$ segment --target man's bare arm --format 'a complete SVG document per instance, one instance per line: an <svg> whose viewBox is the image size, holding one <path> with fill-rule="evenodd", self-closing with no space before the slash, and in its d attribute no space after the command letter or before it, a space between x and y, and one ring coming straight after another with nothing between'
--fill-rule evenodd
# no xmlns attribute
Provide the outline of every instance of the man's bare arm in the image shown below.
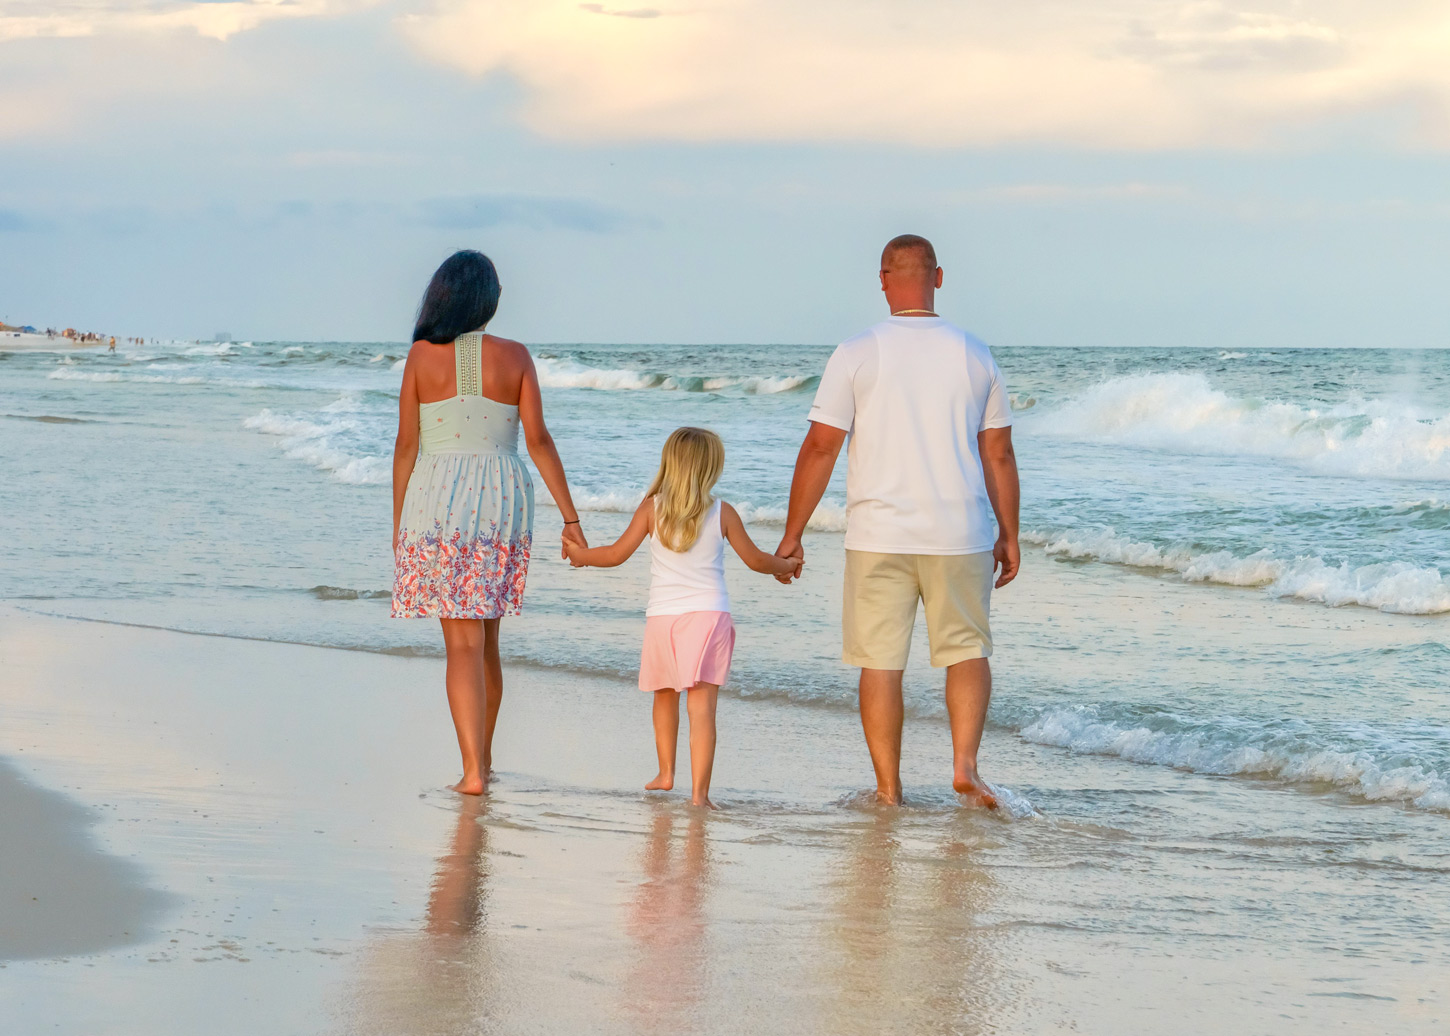
<svg viewBox="0 0 1450 1036"><path fill-rule="evenodd" d="M820 422L812 422L800 449L794 471L784 535L775 553L781 557L803 557L801 538L808 522L824 494L846 435L846 431ZM775 577L785 583L800 576L802 565L797 565L795 572Z"/></svg>
<svg viewBox="0 0 1450 1036"><path fill-rule="evenodd" d="M1014 580L1020 567L1019 527L1020 487L1018 471L1009 427L982 430L977 437L987 491L998 523L999 533L994 549L994 560L1000 571L995 586L999 588Z"/></svg>

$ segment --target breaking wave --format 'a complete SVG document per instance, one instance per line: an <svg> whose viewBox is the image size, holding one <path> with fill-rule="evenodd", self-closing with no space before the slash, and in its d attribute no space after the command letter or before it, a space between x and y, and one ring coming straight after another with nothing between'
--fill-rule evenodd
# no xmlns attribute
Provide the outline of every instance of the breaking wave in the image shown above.
<svg viewBox="0 0 1450 1036"><path fill-rule="evenodd" d="M1405 803L1429 810L1450 812L1450 781L1445 764L1431 760L1422 744L1426 739L1443 741L1450 731L1425 729L1391 732L1347 724L1333 730L1318 729L1301 720L1270 720L1228 717L1200 721L1161 711L1137 715L1115 715L1111 707L1082 705L1048 707L1021 725L1018 733L1027 741L1066 749L1074 753L1113 756L1139 763L1159 765L1203 774L1258 777L1297 785L1328 786L1368 801Z"/></svg>
<svg viewBox="0 0 1450 1036"><path fill-rule="evenodd" d="M767 395L797 391L814 385L819 379L815 376L755 376L717 377L681 375L633 370L628 368L604 369L589 366L568 358L536 357L535 362L541 386L556 388L578 388L611 391L636 391L652 389L692 392L717 392L734 391L748 395Z"/></svg>
<svg viewBox="0 0 1450 1036"><path fill-rule="evenodd" d="M1355 400L1339 403L1308 403L1235 397L1213 387L1203 375L1195 373L1147 373L1112 378L1084 392L1039 419L1035 427L1048 434L1198 454L1245 455L1288 459L1320 473L1450 481L1450 413L1423 413L1407 403L1385 400Z"/></svg>
<svg viewBox="0 0 1450 1036"><path fill-rule="evenodd" d="M643 489L620 491L592 491L579 489L572 491L573 500L577 508L583 511L601 513L633 513L643 497ZM748 501L731 499L730 503L735 507L744 522L758 525L783 526L787 515L786 503L757 505ZM822 532L844 532L846 524L845 504L827 499L821 502L806 525L809 530ZM546 487L540 484L535 487L541 500L552 502Z"/></svg>
<svg viewBox="0 0 1450 1036"><path fill-rule="evenodd" d="M1207 582L1230 586L1261 587L1271 596L1296 599L1336 607L1354 605L1403 614L1433 614L1450 612L1450 582L1438 569L1397 561L1353 566L1347 563L1331 564L1314 555L1285 560L1277 557L1267 548L1248 555L1237 555L1229 551L1197 552L1185 547L1161 547L1153 543L1128 539L1108 529L1051 533L1033 530L1022 534L1023 541L1041 546L1050 555L1173 572L1188 582Z"/></svg>
<svg viewBox="0 0 1450 1036"><path fill-rule="evenodd" d="M242 422L245 428L278 438L287 456L329 473L340 482L357 485L389 483L392 475L390 458L361 452L349 448L364 431L356 401L343 397L317 414L306 417L281 414L266 409Z"/></svg>

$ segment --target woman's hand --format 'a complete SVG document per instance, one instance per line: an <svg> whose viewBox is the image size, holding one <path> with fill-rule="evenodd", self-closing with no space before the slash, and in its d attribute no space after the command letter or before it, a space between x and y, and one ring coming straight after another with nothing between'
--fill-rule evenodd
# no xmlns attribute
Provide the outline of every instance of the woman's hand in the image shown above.
<svg viewBox="0 0 1450 1036"><path fill-rule="evenodd" d="M571 548L578 550L588 550L588 542L582 530L582 525L576 521L564 525L561 535L561 557L572 562L570 552Z"/></svg>

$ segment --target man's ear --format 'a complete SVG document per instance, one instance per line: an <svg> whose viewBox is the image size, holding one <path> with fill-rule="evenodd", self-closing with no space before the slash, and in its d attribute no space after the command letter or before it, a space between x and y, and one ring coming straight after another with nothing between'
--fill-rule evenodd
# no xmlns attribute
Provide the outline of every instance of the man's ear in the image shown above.
<svg viewBox="0 0 1450 1036"><path fill-rule="evenodd" d="M943 283L943 270L940 266L936 268L935 277L935 288L940 289Z"/></svg>
<svg viewBox="0 0 1450 1036"><path fill-rule="evenodd" d="M882 292L887 291L886 278L886 270L881 270L878 274Z"/></svg>

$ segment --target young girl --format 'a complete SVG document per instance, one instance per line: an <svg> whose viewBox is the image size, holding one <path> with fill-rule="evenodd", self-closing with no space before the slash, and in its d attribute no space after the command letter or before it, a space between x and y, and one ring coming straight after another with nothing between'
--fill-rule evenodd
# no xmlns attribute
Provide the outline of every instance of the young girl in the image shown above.
<svg viewBox="0 0 1450 1036"><path fill-rule="evenodd" d="M651 537L651 583L639 680L640 690L654 693L653 714L659 773L645 788L655 791L673 788L679 723L679 695L687 691L693 805L715 808L708 798L716 741L715 714L719 686L727 679L735 638L724 574L723 543L727 539L749 569L775 576L796 571L800 558L780 558L756 548L734 507L710 495L724 465L724 446L715 432L684 426L670 435L662 451L660 469L624 534L612 545L588 549L567 543L566 555L575 567L614 567L629 559L647 535Z"/></svg>

